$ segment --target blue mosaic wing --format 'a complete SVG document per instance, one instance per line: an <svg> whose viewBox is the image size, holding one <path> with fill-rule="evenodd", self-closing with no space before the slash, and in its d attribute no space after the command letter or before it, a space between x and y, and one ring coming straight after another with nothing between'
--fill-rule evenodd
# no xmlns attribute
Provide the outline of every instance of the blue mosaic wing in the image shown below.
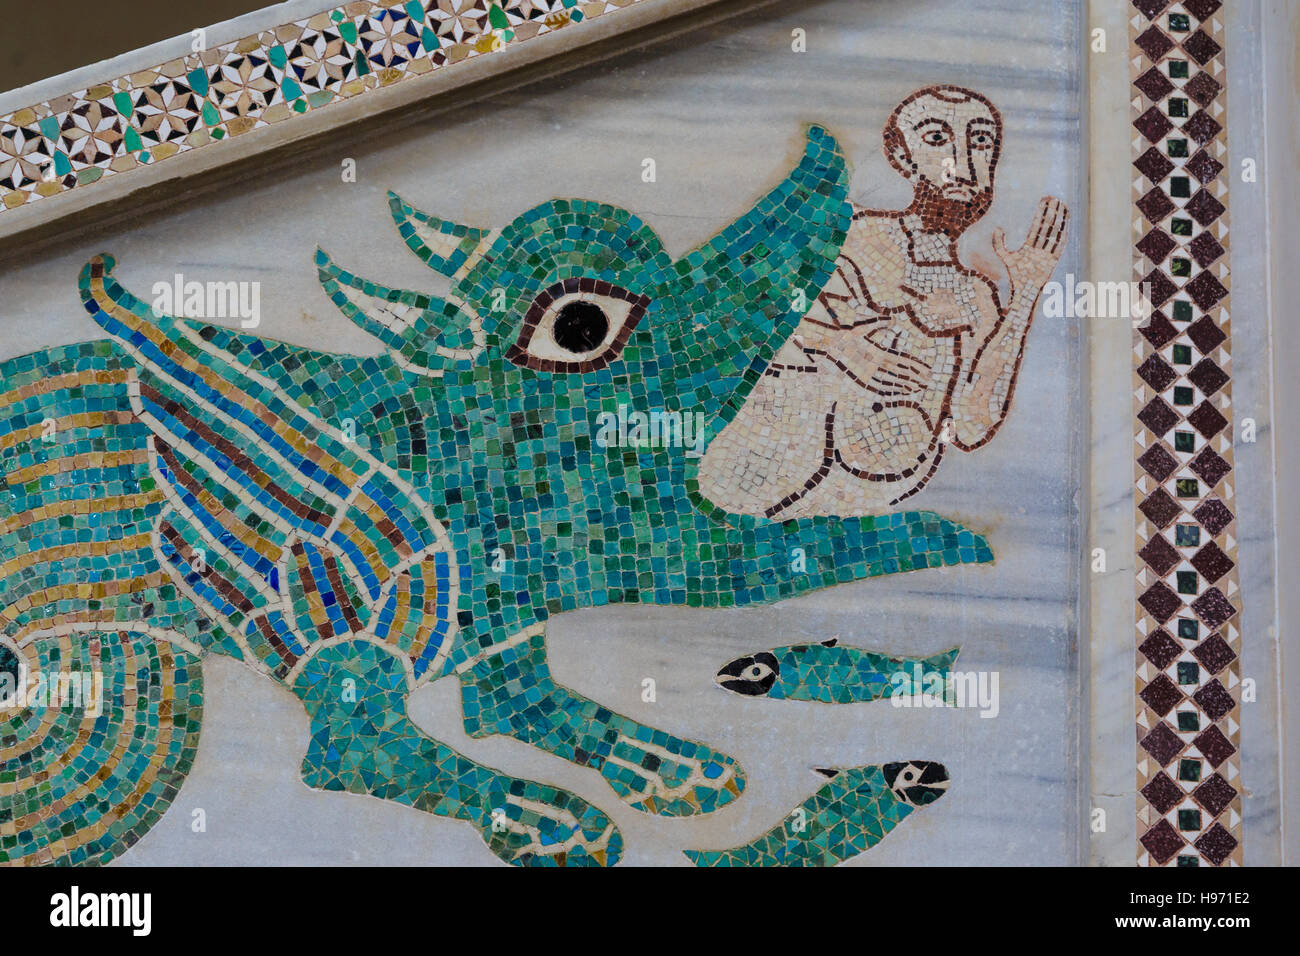
<svg viewBox="0 0 1300 956"><path fill-rule="evenodd" d="M83 301L94 319L133 357L138 369L130 388L133 411L150 428L151 470L168 502L158 521L155 546L161 563L271 671L285 678L315 644L360 634L392 645L410 657L414 677L421 677L445 652L456 588L447 533L417 492L354 441L355 422L328 422L294 399L273 380L241 364L210 342L204 328L153 311L111 279L112 259L93 260L82 275Z"/></svg>

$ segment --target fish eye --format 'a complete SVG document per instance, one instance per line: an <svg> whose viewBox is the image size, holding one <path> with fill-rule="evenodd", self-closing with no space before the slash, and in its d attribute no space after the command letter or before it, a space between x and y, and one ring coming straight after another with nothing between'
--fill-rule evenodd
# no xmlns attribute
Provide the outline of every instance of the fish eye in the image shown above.
<svg viewBox="0 0 1300 956"><path fill-rule="evenodd" d="M634 294L606 281L583 277L574 277L550 286L536 297L527 312L517 340L506 352L506 358L517 365L547 372L585 372L602 368L618 357L649 304L648 296Z"/></svg>

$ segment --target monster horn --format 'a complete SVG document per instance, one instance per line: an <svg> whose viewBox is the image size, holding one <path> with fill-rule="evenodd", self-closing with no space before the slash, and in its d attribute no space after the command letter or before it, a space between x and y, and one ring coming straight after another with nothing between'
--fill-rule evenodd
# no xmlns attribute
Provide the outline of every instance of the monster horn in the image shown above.
<svg viewBox="0 0 1300 956"><path fill-rule="evenodd" d="M459 224L423 212L406 203L400 196L390 191L388 195L390 212L402 238L410 249L433 269L446 276L454 276L484 243L490 231Z"/></svg>

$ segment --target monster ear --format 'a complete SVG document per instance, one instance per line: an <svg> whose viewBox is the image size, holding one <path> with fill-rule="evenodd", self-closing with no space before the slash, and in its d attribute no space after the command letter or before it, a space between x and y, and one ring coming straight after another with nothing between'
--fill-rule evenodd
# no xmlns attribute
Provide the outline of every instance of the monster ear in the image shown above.
<svg viewBox="0 0 1300 956"><path fill-rule="evenodd" d="M693 395L679 396L686 402L729 421L780 346L786 341L831 274L851 220L851 208L846 198L849 178L845 160L836 141L827 130L816 126L809 128L803 156L794 170L740 218L674 264L686 298L693 306L678 333L681 348L692 354L702 347L715 364L714 381L705 393L696 388Z"/></svg>
<svg viewBox="0 0 1300 956"><path fill-rule="evenodd" d="M319 281L336 306L352 321L387 345L395 362L404 369L417 375L439 377L451 366L473 360L486 345L482 319L465 303L408 290L390 288L365 279L341 268L321 249L315 254Z"/></svg>
<svg viewBox="0 0 1300 956"><path fill-rule="evenodd" d="M409 205L391 190L388 195L391 214L398 228L399 233L410 249L433 269L449 277L455 274L489 235L488 231L458 224L427 214Z"/></svg>

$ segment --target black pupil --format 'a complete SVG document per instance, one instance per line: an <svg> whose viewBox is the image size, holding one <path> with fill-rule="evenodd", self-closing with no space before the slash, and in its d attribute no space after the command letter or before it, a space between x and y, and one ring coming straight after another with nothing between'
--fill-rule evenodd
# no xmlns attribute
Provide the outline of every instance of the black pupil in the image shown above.
<svg viewBox="0 0 1300 956"><path fill-rule="evenodd" d="M603 342L609 329L609 321L603 310L591 302L579 300L568 303L560 311L554 323L554 340L561 348L576 354L591 351Z"/></svg>

